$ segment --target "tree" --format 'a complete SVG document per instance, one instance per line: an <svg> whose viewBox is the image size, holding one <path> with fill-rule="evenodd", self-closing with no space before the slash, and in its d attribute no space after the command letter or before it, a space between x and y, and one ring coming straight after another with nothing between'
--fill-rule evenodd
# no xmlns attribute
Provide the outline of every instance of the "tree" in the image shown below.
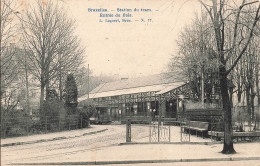
<svg viewBox="0 0 260 166"><path fill-rule="evenodd" d="M14 16L15 14L13 9L11 8L16 8L13 1L11 0L2 0L4 1L0 1L0 66L1 64L0 71L0 107L2 107L2 98L4 91L7 87L9 85L13 82L14 79L16 79L18 73L17 68L17 63L13 63L14 58L15 54L15 48L14 44L15 40L14 41L17 31L17 26L15 22Z"/></svg>
<svg viewBox="0 0 260 166"><path fill-rule="evenodd" d="M191 97L195 100L200 100L203 104L204 107L204 102L209 103L211 102L212 91L213 87L217 86L218 69L217 66L218 62L214 51L212 47L213 40L211 35L212 29L208 23L208 19L204 12L201 17L196 16L196 17L191 24L187 25L181 33L177 41L179 49L178 56L173 57L170 64L170 68L173 72L184 75L188 78L190 87L192 91L193 96Z"/></svg>
<svg viewBox="0 0 260 166"><path fill-rule="evenodd" d="M259 60L258 56L259 56L257 48L259 44L256 39L260 37L254 37L248 48L245 53L245 56L242 57L239 64L241 67L238 73L238 75L240 75L241 83L241 87L244 89L240 91L245 94L245 95L247 106L247 118L250 129L251 131L251 125L256 119L255 105L254 101L256 96L258 97L259 81L258 76L259 72L258 67L259 69Z"/></svg>
<svg viewBox="0 0 260 166"><path fill-rule="evenodd" d="M91 76L88 76L89 73L87 68L83 67L81 67L78 71L77 73L73 74L74 75L78 90L78 95L81 96L88 93L88 78ZM92 80L94 79L89 79Z"/></svg>
<svg viewBox="0 0 260 166"><path fill-rule="evenodd" d="M17 42L16 38L17 32L17 26L15 18L15 12L16 6L13 0L4 0L0 2L0 99L1 121L1 131L5 133L3 133L4 137L7 131L5 131L7 122L5 119L9 117L9 112L16 110L19 103L22 99L22 95L20 87L22 85L16 80L20 80L18 76L20 73L19 66L19 62L17 61L17 57L16 52L17 54L16 46L15 42Z"/></svg>
<svg viewBox="0 0 260 166"><path fill-rule="evenodd" d="M259 1L247 2L243 1L241 5L237 8L231 7L233 6L222 0L217 4L217 0L212 0L211 6L201 1L200 1L208 13L214 32L215 44L214 48L220 63L219 68L220 82L222 99L223 103L224 117L224 144L222 152L226 154L235 153L232 137L232 118L231 105L228 90L228 83L227 78L229 73L234 69L241 58L244 54L251 40L254 35L254 31L260 16L259 17L259 12L260 8ZM250 6L258 3L257 9L253 11L255 15L249 20L248 24L243 24L243 18L252 11L245 10L246 6ZM226 64L232 55L233 57L235 48L239 47L240 45L242 48L237 54L237 56L228 69ZM229 45L227 41L227 25L232 29L232 37Z"/></svg>
<svg viewBox="0 0 260 166"><path fill-rule="evenodd" d="M22 40L24 47L28 52L28 58L32 62L30 68L30 72L40 83L41 92L40 99L40 106L41 112L45 94L44 91L47 92L51 85L51 83L55 83L58 77L67 73L71 71L76 71L79 65L83 62L84 48L81 47L79 38L74 34L75 28L75 21L67 17L65 12L58 2L56 4L51 1L47 1L47 3L43 3L39 0L38 0L36 6L29 7L27 10L21 21L21 25L23 37ZM47 94L45 98L48 98Z"/></svg>
<svg viewBox="0 0 260 166"><path fill-rule="evenodd" d="M78 100L78 94L77 85L74 77L73 74L69 74L67 77L67 79L65 83L64 95L65 105L68 109L69 110L69 114L71 114L75 113L76 108L78 104L77 98Z"/></svg>
<svg viewBox="0 0 260 166"><path fill-rule="evenodd" d="M88 69L84 67L81 67L77 72L73 74L75 78L77 84L78 90L78 96L80 97L86 94L88 94L88 90L89 92L101 84L106 82L110 82L118 80L118 77L114 75L114 76L102 74L98 75L100 76L95 76L93 75L91 69L88 73ZM89 82L89 86L88 84Z"/></svg>
<svg viewBox="0 0 260 166"><path fill-rule="evenodd" d="M257 47L256 54L257 58L256 58L257 60L255 66L255 78L256 82L255 80L256 86L256 95L258 100L257 101L258 109L258 113L256 115L255 120L255 124L254 128L256 129L257 125L259 129L259 125L260 109L260 95L259 80L259 76L260 60L260 51L259 47ZM258 37L258 39L256 43L256 44L260 45L260 37Z"/></svg>

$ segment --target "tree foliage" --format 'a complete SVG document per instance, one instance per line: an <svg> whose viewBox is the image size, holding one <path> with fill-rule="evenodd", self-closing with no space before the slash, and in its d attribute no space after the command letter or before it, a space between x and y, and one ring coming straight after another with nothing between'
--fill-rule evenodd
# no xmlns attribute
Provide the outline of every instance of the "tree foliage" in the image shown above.
<svg viewBox="0 0 260 166"><path fill-rule="evenodd" d="M252 40L258 37L259 31L259 14L260 6L259 1L246 1L244 0L238 4L234 1L214 0L209 1L199 1L205 10L202 13L201 21L197 19L192 25L185 29L180 38L179 45L180 53L184 56L182 66L185 66L184 70L191 82L194 80L195 84L201 80L196 80L200 74L205 76L206 93L208 88L210 92L212 82L210 78L215 75L214 74L217 70L219 83L221 94L222 104L224 112L224 144L222 153L234 153L235 151L233 146L232 133L232 114L231 109L232 105L231 98L233 92L229 90L230 88L230 79L233 83L234 78L233 71L243 71L244 66L239 64L243 58L256 56L256 54L252 54L252 49L250 48L253 44ZM251 79L253 67L251 63L247 63L247 72L252 72L245 75ZM237 80L240 87L243 80L241 73ZM209 86L207 88L207 80Z"/></svg>
<svg viewBox="0 0 260 166"><path fill-rule="evenodd" d="M16 9L16 7L15 3L11 0L7 0L5 1L0 1L0 57L0 66L1 64L0 71L0 100L1 98L0 106L2 103L2 99L4 92L5 94L6 89L8 89L13 81L16 80L18 73L19 73L18 68L19 63L15 60L15 55L16 51L15 46L15 37L17 34L17 25L15 19L14 13L12 8Z"/></svg>
<svg viewBox="0 0 260 166"><path fill-rule="evenodd" d="M88 73L88 69L84 67L82 67L75 73L73 73L74 76L77 84L78 90L78 95L81 96L85 95L86 94L101 84L106 82L110 82L119 80L119 76L115 75L110 75L100 74L99 76L95 76L93 75L91 69ZM89 81L88 79L89 77ZM88 84L89 82L89 86Z"/></svg>
<svg viewBox="0 0 260 166"><path fill-rule="evenodd" d="M84 107L82 108L77 109L78 112L83 121L82 124L83 127L87 127L89 124L90 119L89 121L89 119L93 114L95 111L96 110L94 106L90 105L84 105L86 106L82 106Z"/></svg>
<svg viewBox="0 0 260 166"><path fill-rule="evenodd" d="M36 6L33 6L28 9L21 22L22 32L23 36L22 40L24 47L28 52L28 58L32 62L30 68L30 72L40 83L41 90L40 105L41 108L43 102L44 96L44 90L48 90L51 85L56 81L58 77L72 71L75 72L81 63L83 62L84 48L80 46L80 41L77 35L74 34L75 28L75 22L73 19L69 18L59 2L55 3L52 1L48 1L45 3L40 2L42 1L37 1Z"/></svg>
<svg viewBox="0 0 260 166"><path fill-rule="evenodd" d="M67 77L65 84L64 94L65 106L70 110L69 113L71 113L75 112L76 106L77 108L78 103L77 98L78 100L78 94L77 85L74 77L73 74L69 74Z"/></svg>
<svg viewBox="0 0 260 166"><path fill-rule="evenodd" d="M47 92L47 100L44 101L44 107L43 105L44 111L41 113L43 113L42 116L47 117L45 116L50 116L55 117L59 116L59 113L61 104L59 100L58 95L55 89L49 89Z"/></svg>
<svg viewBox="0 0 260 166"><path fill-rule="evenodd" d="M177 40L179 50L178 52L178 56L174 56L170 64L170 69L174 72L181 74L188 78L190 87L192 91L193 96L192 96L194 100L201 100L202 91L201 86L202 82L204 82L205 96L207 102L210 102L210 98L212 94L212 89L214 84L217 84L218 70L218 60L212 46L213 41L211 33L212 29L210 27L208 23L209 19L203 13L201 17L198 16L198 14L189 26L188 24L180 34L178 41Z"/></svg>

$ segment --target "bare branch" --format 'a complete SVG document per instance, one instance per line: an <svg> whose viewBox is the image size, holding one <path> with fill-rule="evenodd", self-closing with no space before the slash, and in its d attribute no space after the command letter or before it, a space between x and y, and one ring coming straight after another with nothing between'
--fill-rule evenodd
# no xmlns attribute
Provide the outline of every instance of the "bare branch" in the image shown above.
<svg viewBox="0 0 260 166"><path fill-rule="evenodd" d="M226 75L228 75L233 69L241 58L244 53L246 50L253 36L254 29L257 24L258 20L259 22L259 16L260 18L259 14L260 6L259 4L255 17L254 22L251 29L248 39L244 47L240 53L237 58L234 62L232 66L231 65L230 69L227 70Z"/></svg>

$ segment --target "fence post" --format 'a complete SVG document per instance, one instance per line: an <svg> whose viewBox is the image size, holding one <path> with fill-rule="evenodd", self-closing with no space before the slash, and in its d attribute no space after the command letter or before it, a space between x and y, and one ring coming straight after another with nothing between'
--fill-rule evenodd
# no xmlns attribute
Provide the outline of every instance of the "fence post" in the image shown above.
<svg viewBox="0 0 260 166"><path fill-rule="evenodd" d="M158 117L158 142L160 142L160 124L161 122L160 117Z"/></svg>
<svg viewBox="0 0 260 166"><path fill-rule="evenodd" d="M69 117L69 131L70 129L70 115Z"/></svg>
<svg viewBox="0 0 260 166"><path fill-rule="evenodd" d="M45 118L45 133L47 133L47 115Z"/></svg>
<svg viewBox="0 0 260 166"><path fill-rule="evenodd" d="M212 132L213 128L213 125L212 116L211 114L210 124L211 128L210 126L211 134L211 142L213 137L212 136L213 130Z"/></svg>
<svg viewBox="0 0 260 166"><path fill-rule="evenodd" d="M182 127L183 123L182 125L183 121L184 120L181 120L180 127L180 139L182 143Z"/></svg>
<svg viewBox="0 0 260 166"><path fill-rule="evenodd" d="M171 142L171 126L169 124L169 142Z"/></svg>
<svg viewBox="0 0 260 166"><path fill-rule="evenodd" d="M251 128L252 121L253 117L252 119L252 113L250 113L250 115L249 119L250 117L249 122L250 122L249 125L249 130L251 133L252 129L251 130L252 126Z"/></svg>
<svg viewBox="0 0 260 166"><path fill-rule="evenodd" d="M26 128L27 136L29 136L29 126L28 128L29 124L29 117L27 117L26 120Z"/></svg>
<svg viewBox="0 0 260 166"><path fill-rule="evenodd" d="M3 120L4 121L3 124L3 134L4 136L2 137L6 138L6 119L4 117Z"/></svg>
<svg viewBox="0 0 260 166"><path fill-rule="evenodd" d="M79 118L77 117L75 121L76 123L76 129L79 129Z"/></svg>
<svg viewBox="0 0 260 166"><path fill-rule="evenodd" d="M151 142L151 132L152 122L150 121L149 134L149 142Z"/></svg>
<svg viewBox="0 0 260 166"><path fill-rule="evenodd" d="M77 117L76 121L75 119L76 125L76 129L79 129L79 118Z"/></svg>
<svg viewBox="0 0 260 166"><path fill-rule="evenodd" d="M83 127L83 123L82 125L83 119L82 114L81 116L81 130Z"/></svg>
<svg viewBox="0 0 260 166"><path fill-rule="evenodd" d="M192 114L188 113L188 117L189 127L189 143L190 141L191 130L190 127L190 122L192 118L191 119L191 115Z"/></svg>
<svg viewBox="0 0 260 166"><path fill-rule="evenodd" d="M126 142L131 142L131 119L128 117L126 125Z"/></svg>
<svg viewBox="0 0 260 166"><path fill-rule="evenodd" d="M59 119L58 123L59 131L61 131L61 126L60 128L61 122L60 123L61 119L59 115L59 118L58 121Z"/></svg>

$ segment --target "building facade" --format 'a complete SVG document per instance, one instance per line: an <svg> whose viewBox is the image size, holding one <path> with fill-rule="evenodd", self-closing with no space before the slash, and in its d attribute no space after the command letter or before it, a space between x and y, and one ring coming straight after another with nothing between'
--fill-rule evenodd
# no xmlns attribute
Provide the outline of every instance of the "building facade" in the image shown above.
<svg viewBox="0 0 260 166"><path fill-rule="evenodd" d="M119 81L111 82L102 84L90 92L88 99L88 94L79 98L79 102L83 103L91 99L91 103L95 105L97 112L94 116L105 117L109 117L111 121L117 121L125 120L126 116L145 117L152 117L159 116L167 118L177 118L177 113L183 110L184 106L183 101L191 96L191 92L188 83L183 81L175 77L173 77L166 73L160 74L149 76L130 79L123 79Z"/></svg>

